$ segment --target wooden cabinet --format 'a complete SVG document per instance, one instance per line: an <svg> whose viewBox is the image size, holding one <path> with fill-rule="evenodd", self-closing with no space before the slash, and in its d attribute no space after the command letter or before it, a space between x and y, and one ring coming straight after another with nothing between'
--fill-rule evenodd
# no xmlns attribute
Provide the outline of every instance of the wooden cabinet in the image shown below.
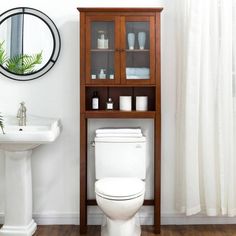
<svg viewBox="0 0 236 236"><path fill-rule="evenodd" d="M109 84L120 84L120 54L119 47L120 43L119 39L120 31L120 22L118 17L111 15L99 16L101 15L94 15L90 16L86 16L86 73L86 84L103 84L101 85ZM102 69L104 72L104 77L99 77Z"/></svg>
<svg viewBox="0 0 236 236"><path fill-rule="evenodd" d="M137 84L154 85L155 83L155 16L135 16L132 14L128 14L125 16L113 15L112 13L105 15L90 15L86 16L86 84L110 84L108 85L116 84L125 85L129 84L133 85ZM103 71L102 76L101 75L101 71Z"/></svg>
<svg viewBox="0 0 236 236"><path fill-rule="evenodd" d="M154 119L155 129L154 146L155 150L154 161L154 200L145 200L144 205L154 205L154 228L156 233L160 233L160 193L161 127L161 101L160 40L160 18L161 8L77 8L80 12L80 100L81 120L80 167L80 232L85 234L87 222L87 205L96 205L96 200L87 200L87 119L92 118L149 118ZM119 110L119 96L132 96L132 111L125 112ZM135 102L136 96L148 96L148 109L145 111L136 111ZM92 110L91 101L93 95L95 91L99 94L100 100L99 110ZM114 108L111 112L106 110L106 102L110 96L114 102Z"/></svg>

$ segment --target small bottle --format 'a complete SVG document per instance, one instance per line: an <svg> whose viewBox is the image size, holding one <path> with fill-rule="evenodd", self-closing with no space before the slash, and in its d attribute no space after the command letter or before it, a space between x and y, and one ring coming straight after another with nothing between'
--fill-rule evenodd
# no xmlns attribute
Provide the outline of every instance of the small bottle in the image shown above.
<svg viewBox="0 0 236 236"><path fill-rule="evenodd" d="M106 79L106 76L105 69L101 69L98 77L100 78L98 79Z"/></svg>
<svg viewBox="0 0 236 236"><path fill-rule="evenodd" d="M109 110L113 110L113 103L112 98L108 98L108 100L106 104L106 109Z"/></svg>
<svg viewBox="0 0 236 236"><path fill-rule="evenodd" d="M99 99L98 92L96 91L94 91L92 98L92 109L94 110L98 110L99 108Z"/></svg>

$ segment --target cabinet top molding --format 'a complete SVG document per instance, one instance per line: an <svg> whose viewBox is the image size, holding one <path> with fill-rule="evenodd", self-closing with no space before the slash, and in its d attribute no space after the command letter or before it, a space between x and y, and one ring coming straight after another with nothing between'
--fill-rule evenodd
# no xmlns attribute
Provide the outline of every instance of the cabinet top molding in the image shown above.
<svg viewBox="0 0 236 236"><path fill-rule="evenodd" d="M83 12L160 12L164 9L162 8L78 8L77 7L78 11Z"/></svg>

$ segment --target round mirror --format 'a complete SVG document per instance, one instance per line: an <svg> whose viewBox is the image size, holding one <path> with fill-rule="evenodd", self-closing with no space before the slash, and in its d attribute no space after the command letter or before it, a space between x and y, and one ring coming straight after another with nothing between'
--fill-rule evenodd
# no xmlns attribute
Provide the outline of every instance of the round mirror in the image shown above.
<svg viewBox="0 0 236 236"><path fill-rule="evenodd" d="M61 42L59 32L52 20L45 14L35 9L22 7L20 8L15 8L7 11L0 15L0 73L12 79L23 81L32 80L40 77L50 70L56 62L60 52Z"/></svg>

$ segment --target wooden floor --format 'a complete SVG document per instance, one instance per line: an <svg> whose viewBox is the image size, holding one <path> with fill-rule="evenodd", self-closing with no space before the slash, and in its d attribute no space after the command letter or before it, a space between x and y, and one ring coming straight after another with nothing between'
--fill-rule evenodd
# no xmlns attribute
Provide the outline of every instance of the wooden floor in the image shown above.
<svg viewBox="0 0 236 236"><path fill-rule="evenodd" d="M200 226L162 226L161 232L161 236L214 236L236 236L236 225L202 225ZM39 226L34 236L76 236L80 235L78 226ZM96 226L88 226L88 232L85 236L100 236L100 227ZM142 229L142 236L153 236L157 234L152 233L152 226L143 226Z"/></svg>

